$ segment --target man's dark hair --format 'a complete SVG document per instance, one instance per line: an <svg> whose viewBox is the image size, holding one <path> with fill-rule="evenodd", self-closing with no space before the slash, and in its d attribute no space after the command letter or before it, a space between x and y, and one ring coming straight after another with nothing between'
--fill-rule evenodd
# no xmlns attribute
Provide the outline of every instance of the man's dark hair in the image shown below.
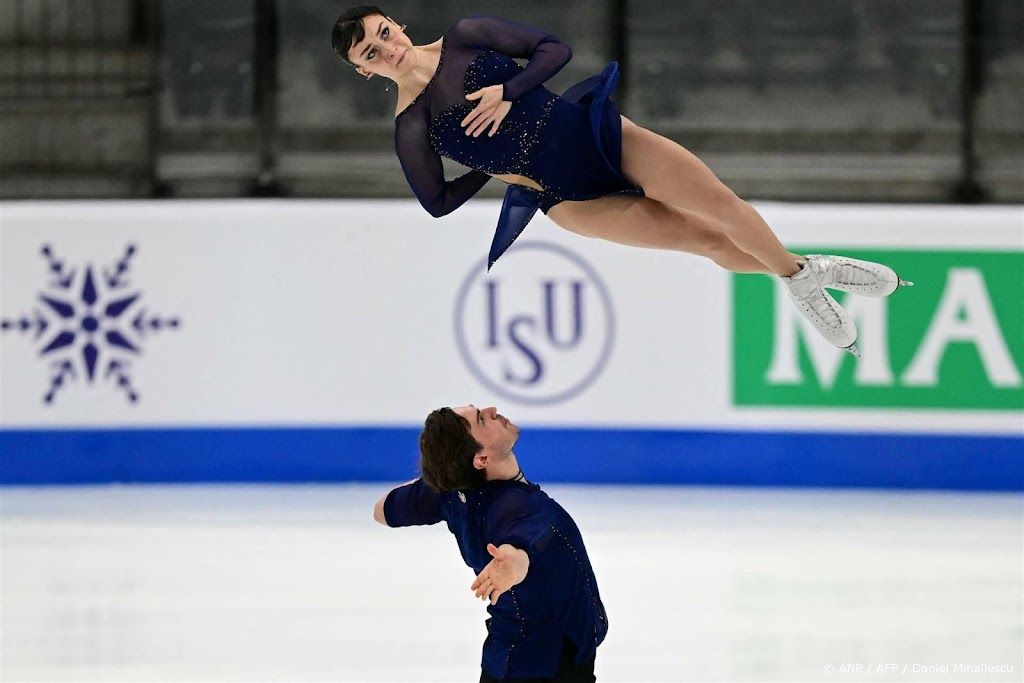
<svg viewBox="0 0 1024 683"><path fill-rule="evenodd" d="M432 488L439 491L469 490L481 487L486 480L486 471L473 467L474 456L484 447L470 435L471 426L468 420L445 406L430 413L426 419L419 439L420 449L420 469L423 480Z"/></svg>
<svg viewBox="0 0 1024 683"><path fill-rule="evenodd" d="M352 64L347 55L351 47L365 38L365 32L362 21L363 17L376 15L387 16L379 7L368 5L361 5L343 11L333 26L331 37L334 52L348 63Z"/></svg>

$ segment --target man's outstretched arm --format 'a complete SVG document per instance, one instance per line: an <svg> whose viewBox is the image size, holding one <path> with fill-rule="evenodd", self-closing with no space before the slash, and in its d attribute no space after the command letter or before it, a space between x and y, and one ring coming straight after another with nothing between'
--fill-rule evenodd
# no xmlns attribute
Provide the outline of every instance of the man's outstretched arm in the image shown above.
<svg viewBox="0 0 1024 683"><path fill-rule="evenodd" d="M386 526L390 526L385 515L385 503L388 497L399 490L421 481L418 479L414 479L399 486L393 489L380 498L374 505L373 514L373 519L377 522ZM406 523L432 523L438 520L430 520L428 521L415 521ZM406 525L399 523L399 526Z"/></svg>
<svg viewBox="0 0 1024 683"><path fill-rule="evenodd" d="M527 575L530 563L529 555L523 550L510 544L504 544L497 547L489 543L486 550L494 558L484 568L474 581L470 588L474 591L476 598L489 599L492 605L496 603L501 594L523 581Z"/></svg>

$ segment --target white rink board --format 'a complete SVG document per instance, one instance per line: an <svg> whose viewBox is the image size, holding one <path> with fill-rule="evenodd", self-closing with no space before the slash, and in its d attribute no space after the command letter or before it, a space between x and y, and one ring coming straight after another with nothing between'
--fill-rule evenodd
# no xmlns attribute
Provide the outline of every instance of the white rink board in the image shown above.
<svg viewBox="0 0 1024 683"><path fill-rule="evenodd" d="M256 425L409 425L440 404L495 404L523 424L721 429L837 429L914 432L1021 433L1022 419L1019 411L860 409L739 408L731 405L730 277L711 262L690 255L634 249L575 236L538 214L519 242L561 245L592 268L607 290L615 334L603 366L588 386L561 401L536 406L501 397L475 375L457 346L455 305L462 284L486 255L498 209L497 202L473 201L448 217L435 221L412 201L177 201L165 202L0 203L0 311L8 318L44 308L38 297L49 279L40 250L45 243L68 265L93 263L97 269L117 262L128 244L136 244L127 290L142 291L149 312L180 317L180 329L149 336L131 365L132 381L143 398L132 406L111 384L79 382L63 388L52 406L40 400L53 372L26 335L0 334L0 428ZM1022 207L836 206L763 203L757 205L785 242L857 247L1022 250ZM491 274L511 280L523 274L511 253L498 262Z"/></svg>

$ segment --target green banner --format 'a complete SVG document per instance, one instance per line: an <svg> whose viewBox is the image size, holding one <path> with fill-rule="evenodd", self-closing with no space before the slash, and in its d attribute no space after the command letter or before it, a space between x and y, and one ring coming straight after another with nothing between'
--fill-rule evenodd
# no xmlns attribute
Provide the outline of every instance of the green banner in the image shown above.
<svg viewBox="0 0 1024 683"><path fill-rule="evenodd" d="M889 297L875 298L831 292L853 315L859 331L858 343L864 358L858 359L826 343L801 316L787 297L778 279L757 275L733 276L733 384L735 405L885 407L1024 410L1024 251L987 252L899 250L863 250L831 248L798 248L796 253L836 253L891 265L903 278L914 282L916 286L901 288Z"/></svg>

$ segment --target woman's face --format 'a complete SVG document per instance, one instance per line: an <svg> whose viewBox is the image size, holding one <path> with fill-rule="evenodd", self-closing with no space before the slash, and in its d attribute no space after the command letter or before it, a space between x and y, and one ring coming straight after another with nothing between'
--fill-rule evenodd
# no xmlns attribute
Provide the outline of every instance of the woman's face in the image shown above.
<svg viewBox="0 0 1024 683"><path fill-rule="evenodd" d="M380 15L371 15L363 18L362 23L365 33L364 38L349 49L348 58L356 67L357 72L364 76L379 75L395 80L397 76L412 69L416 65L417 54L411 42L401 28L388 18Z"/></svg>

